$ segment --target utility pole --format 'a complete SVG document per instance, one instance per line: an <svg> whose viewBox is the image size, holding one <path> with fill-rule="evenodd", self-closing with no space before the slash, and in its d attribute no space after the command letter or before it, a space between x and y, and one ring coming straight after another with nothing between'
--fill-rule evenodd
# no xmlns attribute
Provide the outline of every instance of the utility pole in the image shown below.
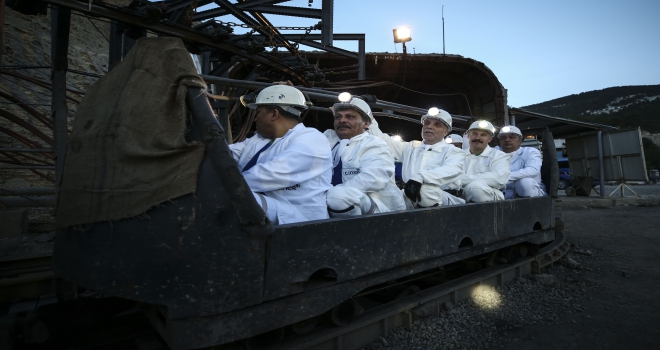
<svg viewBox="0 0 660 350"><path fill-rule="evenodd" d="M442 27L443 45L443 55L445 55L445 38L444 21L444 5L442 5Z"/></svg>

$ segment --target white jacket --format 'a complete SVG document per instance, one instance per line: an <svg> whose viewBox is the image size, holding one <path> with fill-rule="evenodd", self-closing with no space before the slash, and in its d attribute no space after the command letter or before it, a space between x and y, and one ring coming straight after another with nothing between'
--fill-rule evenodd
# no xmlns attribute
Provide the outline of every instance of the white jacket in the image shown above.
<svg viewBox="0 0 660 350"><path fill-rule="evenodd" d="M395 140L380 130L376 121L370 125L369 129L372 134L379 137L386 142L391 149L394 157L402 161L402 178L404 182L412 180L425 184L434 184L438 186L442 189L449 189L456 190L460 189L460 177L463 173L463 167L465 159L463 151L452 145L447 144L444 140L432 145L426 145L420 141L403 142Z"/></svg>
<svg viewBox="0 0 660 350"><path fill-rule="evenodd" d="M347 140L340 140L334 130L327 130L323 133L327 138L328 144L333 150L333 157L337 164L341 157L342 165L342 183L335 187L342 186L355 188L370 196L379 207L380 212L405 210L405 203L402 195L395 183L394 176L395 169L393 156L390 150L384 142L378 138L365 132Z"/></svg>
<svg viewBox="0 0 660 350"><path fill-rule="evenodd" d="M511 172L507 183L506 188L512 190L515 183L515 181L525 178L532 178L544 189L541 178L542 155L538 149L530 147L521 147L516 151L508 154L510 157L510 170Z"/></svg>
<svg viewBox="0 0 660 350"><path fill-rule="evenodd" d="M461 176L461 183L463 187L475 181L480 181L485 183L492 188L500 190L504 188L508 180L510 173L510 158L506 153L492 148L488 144L482 154L476 155L471 154L469 149L465 150L464 161L465 161L464 168L465 174Z"/></svg>
<svg viewBox="0 0 660 350"><path fill-rule="evenodd" d="M291 206L293 210L278 210L278 219L280 224L323 219L328 218L326 202L326 191L331 187L332 159L331 152L323 135L317 129L305 127L301 122L286 133L283 137L275 139L272 145L260 154L257 163L250 169L242 174L253 192L260 193ZM238 161L238 166L241 171L254 155L271 140L256 135L242 142L230 145L234 158Z"/></svg>

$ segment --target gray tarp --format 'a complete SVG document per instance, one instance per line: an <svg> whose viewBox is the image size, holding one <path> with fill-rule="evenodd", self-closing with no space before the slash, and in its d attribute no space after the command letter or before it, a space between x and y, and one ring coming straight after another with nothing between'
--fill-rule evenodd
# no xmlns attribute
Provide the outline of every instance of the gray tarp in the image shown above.
<svg viewBox="0 0 660 350"><path fill-rule="evenodd" d="M186 88L205 86L181 40L176 38L144 38L139 40L120 64L91 87L78 107L69 141L62 179L59 190L57 210L57 226L61 227L96 222L117 220L140 215L160 203L196 191L197 175L205 148L200 142L187 143L184 138L186 127Z"/></svg>

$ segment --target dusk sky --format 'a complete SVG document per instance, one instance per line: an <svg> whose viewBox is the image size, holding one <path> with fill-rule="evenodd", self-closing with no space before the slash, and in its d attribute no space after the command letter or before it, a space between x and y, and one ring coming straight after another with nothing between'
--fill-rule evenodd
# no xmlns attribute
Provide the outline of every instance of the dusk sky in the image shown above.
<svg viewBox="0 0 660 350"><path fill-rule="evenodd" d="M459 55L480 61L490 68L508 91L508 105L518 107L538 103L572 94L616 86L660 84L660 0L612 1L608 0L542 1L502 0L498 1L456 0L437 1L421 0L398 1L388 0L373 1L347 0L335 0L334 33L366 33L366 52L402 52L401 44L393 44L392 29L402 26L411 26L412 41L407 44L409 53L442 53L442 5L444 5L446 53ZM267 15L275 26L295 25L310 26L319 20ZM357 43L336 41L334 45L353 51L357 51ZM307 7L309 0L293 0L279 5ZM312 7L321 8L321 0L314 0ZM229 17L221 17L222 21L236 21Z"/></svg>

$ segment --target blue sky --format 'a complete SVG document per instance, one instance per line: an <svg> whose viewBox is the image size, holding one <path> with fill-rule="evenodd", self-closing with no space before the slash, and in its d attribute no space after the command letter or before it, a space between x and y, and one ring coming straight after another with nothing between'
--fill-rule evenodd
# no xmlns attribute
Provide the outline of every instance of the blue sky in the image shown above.
<svg viewBox="0 0 660 350"><path fill-rule="evenodd" d="M401 44L393 44L392 29L401 26L410 26L413 40L407 44L408 52L425 53L442 53L442 5L444 5L446 53L462 55L485 63L495 74L508 92L508 104L517 107L538 103L572 94L615 86L660 84L660 0L601 1L587 0L561 1L510 0L432 1L423 0L393 1L335 0L334 33L366 33L366 52L402 52ZM268 15L275 26L313 25L317 20ZM353 51L357 51L357 43L336 41L334 45ZM293 0L280 5L306 7L309 0ZM321 8L321 0L314 0L312 8ZM232 21L232 17L223 17L218 20Z"/></svg>

